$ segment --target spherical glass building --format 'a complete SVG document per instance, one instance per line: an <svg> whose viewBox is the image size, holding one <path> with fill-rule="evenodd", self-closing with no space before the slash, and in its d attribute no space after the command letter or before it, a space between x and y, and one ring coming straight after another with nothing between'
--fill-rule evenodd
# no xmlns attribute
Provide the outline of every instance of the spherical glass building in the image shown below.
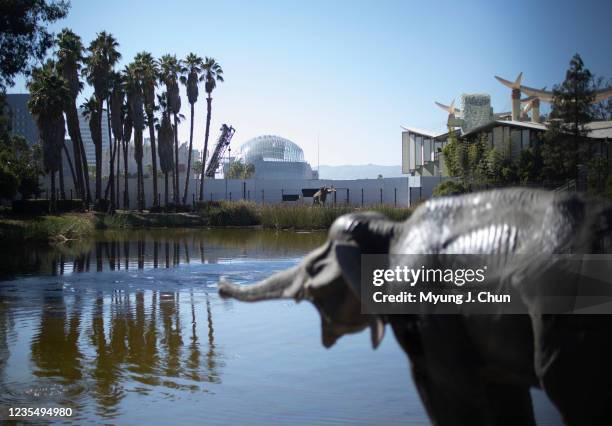
<svg viewBox="0 0 612 426"><path fill-rule="evenodd" d="M295 143L287 139L273 135L262 135L254 138L244 143L240 148L238 156L245 163L255 165L255 178L260 179L313 179L313 172L310 166L304 159L304 154L302 149Z"/></svg>

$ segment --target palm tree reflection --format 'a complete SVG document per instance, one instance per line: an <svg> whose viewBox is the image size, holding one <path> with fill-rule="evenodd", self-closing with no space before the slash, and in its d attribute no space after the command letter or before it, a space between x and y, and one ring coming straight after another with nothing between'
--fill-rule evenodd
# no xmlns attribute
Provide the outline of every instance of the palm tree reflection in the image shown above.
<svg viewBox="0 0 612 426"><path fill-rule="evenodd" d="M31 358L38 369L33 373L40 377L57 377L66 382L73 382L82 378L82 367L81 362L82 354L78 346L82 313L80 296L74 299L72 312L69 316L63 297L50 289L45 292L39 326L31 344Z"/></svg>
<svg viewBox="0 0 612 426"><path fill-rule="evenodd" d="M207 317L208 329L208 343L209 349L206 356L207 360L208 374L208 381L214 383L220 383L220 376L217 370L218 363L217 361L218 355L216 349L214 338L214 330L212 316L212 311L208 294L206 294Z"/></svg>
<svg viewBox="0 0 612 426"><path fill-rule="evenodd" d="M9 305L8 301L3 298L0 298L0 383L4 383L6 367L9 356L9 337L13 332L15 323L14 322L13 313Z"/></svg>
<svg viewBox="0 0 612 426"><path fill-rule="evenodd" d="M97 400L99 409L99 414L105 416L111 416L116 413L116 406L122 400L125 395L124 389L118 385L121 373L120 369L114 364L117 360L112 352L113 348L111 343L107 339L104 328L104 296L102 292L97 292L92 311L92 322L90 334L90 341L91 345L95 350L95 357L91 374L95 384L93 391L93 397ZM112 330L109 335L113 337L116 333ZM117 339L115 338L115 345L117 345Z"/></svg>
<svg viewBox="0 0 612 426"><path fill-rule="evenodd" d="M139 291L132 295L125 292L113 292L110 296L104 297L100 294L96 296L92 310L91 335L91 345L96 353L91 374L95 384L94 395L99 407L99 414L111 418L117 411L117 406L125 395L125 381L134 380L148 386L162 385L173 388L180 388L187 386L191 389L198 388L197 382L208 381L220 384L218 353L215 347L211 305L207 296L207 313L209 349L206 355L206 371L202 371L197 324L196 308L192 291L190 295L190 318L192 326L190 332L189 345L184 349L180 296L180 292L149 292ZM185 386L183 378L197 383ZM109 328L105 334L105 322ZM64 358L68 355L64 349ZM140 391L147 392L146 387ZM149 308L147 313L147 298ZM105 303L109 304L105 310Z"/></svg>
<svg viewBox="0 0 612 426"><path fill-rule="evenodd" d="M39 380L56 381L77 391L81 398L92 398L100 415L108 419L116 415L129 389L146 393L159 386L192 391L208 387L207 383L221 383L223 357L215 333L214 320L215 306L213 298L190 285L186 291L179 287L161 290L154 285L130 283L132 274L151 275L153 271L127 271L135 269L169 267L191 262L216 263L220 259L240 253L248 256L264 253L271 244L284 253L305 251L316 245L311 241L300 246L300 236L277 234L234 234L229 230L223 233L207 232L186 234L179 231L120 233L104 237L73 250L67 247L45 252L32 251L27 254L28 266L48 274L59 274L57 288L42 293L40 315L30 343L30 356L35 369L34 373ZM14 306L7 303L0 293L0 381L5 370L10 351L9 333ZM74 281L71 294L63 285L71 273L91 271L124 271L108 273L120 279L109 278L106 274L94 274L87 278L96 281L95 287L79 286L79 280ZM187 268L174 271L181 281L181 274L194 272ZM18 265L17 261L9 259L8 265ZM108 281L127 284L112 284L106 285Z"/></svg>

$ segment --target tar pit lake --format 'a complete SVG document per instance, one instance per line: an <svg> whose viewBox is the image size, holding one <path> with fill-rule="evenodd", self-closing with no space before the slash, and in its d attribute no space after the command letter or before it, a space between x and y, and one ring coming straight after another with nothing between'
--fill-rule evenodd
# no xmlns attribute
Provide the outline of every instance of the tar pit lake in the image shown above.
<svg viewBox="0 0 612 426"><path fill-rule="evenodd" d="M219 299L216 284L221 276L247 285L293 265L325 240L325 233L255 230L173 230L127 231L104 231L91 240L52 247L3 247L0 251L0 404L5 417L10 407L71 407L72 417L36 418L38 422L90 424L303 424L429 424L411 379L408 360L395 341L390 330L378 350L372 350L368 332L343 337L328 351L321 344L319 314L308 302L278 301L251 304ZM533 391L538 424L558 424L558 414L540 391Z"/></svg>

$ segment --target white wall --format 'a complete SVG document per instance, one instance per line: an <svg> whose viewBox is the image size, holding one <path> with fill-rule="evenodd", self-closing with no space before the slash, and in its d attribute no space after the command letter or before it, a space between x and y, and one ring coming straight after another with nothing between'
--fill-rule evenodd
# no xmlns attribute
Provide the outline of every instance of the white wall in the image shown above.
<svg viewBox="0 0 612 426"><path fill-rule="evenodd" d="M398 178L349 180L268 180L206 179L204 189L204 197L206 201L231 200L247 199L259 203L281 203L283 194L302 194L302 188L319 188L323 186L334 186L336 190L335 199L337 203L342 204L350 203L355 206L380 204L382 194L382 203L387 205L406 206L430 197L434 187L444 179L440 177L407 176ZM186 203L191 204L194 198L198 202L199 190L199 182L192 178ZM130 205L131 209L136 207L136 178L128 178ZM144 181L146 205L150 206L153 200L151 178ZM158 189L162 206L164 201L164 179L158 178ZM66 179L65 184L68 198L73 187L72 179ZM120 207L123 207L123 178L121 178L120 191ZM184 185L184 177L181 178L179 187L182 201L182 196ZM47 179L41 184L44 190L49 189L49 183ZM170 194L169 199L172 203L172 180L169 179ZM327 199L328 203L334 203L334 194L330 194ZM90 181L92 192L95 188L95 180ZM302 202L311 203L313 198L305 198ZM101 188L106 189L106 179Z"/></svg>

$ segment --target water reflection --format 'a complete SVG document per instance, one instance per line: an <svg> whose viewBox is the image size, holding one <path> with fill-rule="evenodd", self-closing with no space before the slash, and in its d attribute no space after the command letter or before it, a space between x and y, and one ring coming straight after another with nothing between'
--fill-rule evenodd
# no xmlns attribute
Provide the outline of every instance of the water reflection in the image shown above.
<svg viewBox="0 0 612 426"><path fill-rule="evenodd" d="M149 398L176 398L183 393L210 392L210 387L222 384L225 361L223 346L218 344L215 332L215 314L230 304L213 298L216 289L209 287L221 273L232 269L231 262L242 259L247 263L237 263L236 275L247 276L253 271L247 264L266 258L296 258L323 241L324 234L287 234L266 232L166 231L142 231L118 233L100 233L94 241L68 246L59 246L52 250L41 247L16 248L10 252L4 251L3 274L8 280L0 281L0 406L30 405L72 407L81 420L96 418L113 419L125 413L125 402L133 395L145 395Z"/></svg>
<svg viewBox="0 0 612 426"><path fill-rule="evenodd" d="M121 231L100 231L92 241L79 242L68 245L57 245L52 247L34 246L0 247L0 278L8 279L17 275L34 274L62 275L77 272L126 270L163 267L168 268L196 260L202 263L217 263L227 259L246 258L278 258L300 256L319 244L325 239L325 234L321 232L300 233L281 231L227 229L223 230L161 230Z"/></svg>
<svg viewBox="0 0 612 426"><path fill-rule="evenodd" d="M40 403L53 403L82 409L88 397L95 401L96 415L111 418L119 414L118 407L129 391L147 395L156 387L194 392L207 390L203 384L220 384L222 380L223 354L216 345L213 315L213 308L208 294L196 296L193 292L146 290L132 292L119 290L105 291L80 291L73 295L46 288L37 300L35 295L29 294L30 301L42 305L36 318L30 345L30 357L33 364L30 378L6 376L7 365L27 372L27 360L10 353L10 334L13 326L12 309L3 303L0 313L0 375L2 383L0 391L0 405L10 402L32 403L32 394L36 395ZM27 303L13 300L21 307ZM195 306L205 305L204 310Z"/></svg>
<svg viewBox="0 0 612 426"><path fill-rule="evenodd" d="M82 355L77 344L80 332L81 305L80 296L73 305L72 312L68 312L64 299L60 293L50 291L43 294L42 309L37 333L33 339L31 347L31 358L38 369L33 372L38 377L57 377L66 382L72 382L82 378L82 367L81 363Z"/></svg>

